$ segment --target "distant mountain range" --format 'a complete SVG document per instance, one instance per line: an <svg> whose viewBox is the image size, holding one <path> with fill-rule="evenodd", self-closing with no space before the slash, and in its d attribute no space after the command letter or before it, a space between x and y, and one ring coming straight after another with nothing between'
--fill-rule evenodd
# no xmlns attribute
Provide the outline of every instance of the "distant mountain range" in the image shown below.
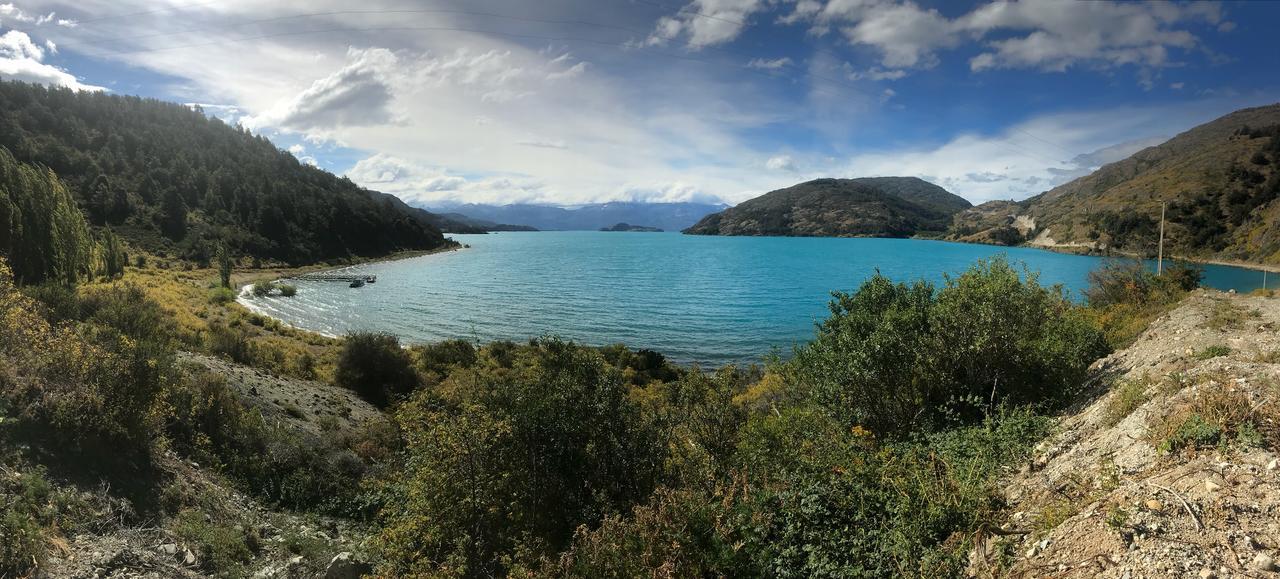
<svg viewBox="0 0 1280 579"><path fill-rule="evenodd" d="M430 216L432 223L443 232L448 233L469 234L508 231L538 231L535 227L524 225L515 225L499 223L481 219L476 219L456 212L444 213L431 213L419 208L424 213Z"/></svg>
<svg viewBox="0 0 1280 579"><path fill-rule="evenodd" d="M852 179L818 179L768 193L702 219L684 233L707 235L765 236L899 237L906 237L928 232L942 233L948 227L955 214L972 206L968 201L938 186L914 177L876 177Z"/></svg>
<svg viewBox="0 0 1280 579"><path fill-rule="evenodd" d="M568 207L533 204L490 205L486 204L457 204L443 203L430 206L428 210L438 214L457 214L473 221L523 225L542 230L586 230L593 231L612 226L620 222L641 224L670 231L678 231L689 227L706 215L727 208L724 204L613 202Z"/></svg>
<svg viewBox="0 0 1280 579"><path fill-rule="evenodd" d="M960 214L947 234L949 239L1011 245L1022 244L1097 253L1113 251L1153 256L1157 249L1162 202L1166 207L1165 255L1275 263L1280 263L1280 163L1280 104L1237 111L1189 130L1165 142L1022 202L989 202Z"/></svg>

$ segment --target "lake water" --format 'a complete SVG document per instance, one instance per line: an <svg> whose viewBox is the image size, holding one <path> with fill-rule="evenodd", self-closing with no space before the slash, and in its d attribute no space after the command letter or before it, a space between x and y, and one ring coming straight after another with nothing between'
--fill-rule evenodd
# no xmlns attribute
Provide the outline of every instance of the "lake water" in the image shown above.
<svg viewBox="0 0 1280 579"><path fill-rule="evenodd" d="M776 346L787 352L792 344L812 338L814 322L825 317L831 290L853 290L877 269L897 281L925 279L940 283L944 273L960 273L976 260L1002 253L1040 273L1042 284L1063 283L1078 299L1089 271L1103 263L1100 258L1062 254L1040 250L903 239L778 238L686 236L675 233L533 232L452 236L471 249L354 267L348 271L379 276L377 283L354 289L337 282L299 282L295 298L241 298L246 306L299 327L337 336L352 330L386 330L412 343L457 338L485 341L555 335L592 345L616 343L657 350L677 361L711 365L758 360ZM1246 291L1262 286L1262 273L1240 268L1206 266L1205 283L1213 288Z"/></svg>

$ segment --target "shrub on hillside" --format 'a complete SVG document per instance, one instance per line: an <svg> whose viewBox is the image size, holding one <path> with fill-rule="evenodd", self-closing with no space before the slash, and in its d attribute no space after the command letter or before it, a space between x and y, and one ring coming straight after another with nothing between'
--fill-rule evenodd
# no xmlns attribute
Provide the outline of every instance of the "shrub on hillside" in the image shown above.
<svg viewBox="0 0 1280 579"><path fill-rule="evenodd" d="M608 514L624 511L646 499L661 473L666 444L659 431L629 399L630 389L619 372L592 349L548 338L518 351L510 369L486 364L455 372L455 377L471 385L454 391L461 399L444 400L434 391L423 389L398 409L396 418L406 438L406 465L378 486L385 505L380 515L384 527L376 542L388 576L445 573L485 576L503 573L516 553L550 555L569 542L579 525L594 526Z"/></svg>
<svg viewBox="0 0 1280 579"><path fill-rule="evenodd" d="M1157 317L1170 309L1190 291L1198 287L1202 278L1202 270L1182 264L1172 264L1158 276L1141 262L1134 260L1124 261L1112 260L1089 274L1089 286L1084 293L1092 317L1101 328L1111 348L1121 348L1132 342Z"/></svg>
<svg viewBox="0 0 1280 579"><path fill-rule="evenodd" d="M372 404L383 407L408 394L418 387L419 379L409 355L399 344L398 338L387 333L357 332L348 335L345 339L334 376L336 384L355 391Z"/></svg>
<svg viewBox="0 0 1280 579"><path fill-rule="evenodd" d="M425 373L434 374L438 376L447 376L453 367L467 368L475 364L477 360L476 348L470 341L454 339L414 347L412 350L416 358L418 367Z"/></svg>
<svg viewBox="0 0 1280 579"><path fill-rule="evenodd" d="M165 392L165 405L169 409L164 430L175 451L183 456L212 467L225 474L245 490L275 504L294 509L312 509L342 515L356 515L361 507L356 497L367 466L345 446L346 441L336 439L308 440L285 428L270 426L257 410L245 405L228 386L224 378L200 368L191 368Z"/></svg>
<svg viewBox="0 0 1280 579"><path fill-rule="evenodd" d="M1202 270L1183 264L1172 264L1159 276L1142 262L1135 260L1109 260L1089 274L1089 287L1083 292L1090 307L1100 308L1118 304L1135 304L1176 300L1182 294L1199 286L1203 275Z"/></svg>
<svg viewBox="0 0 1280 579"><path fill-rule="evenodd" d="M216 322L210 324L205 335L205 345L208 351L215 355L224 357L241 364L249 364L254 360L253 347L245 330L240 327L232 327Z"/></svg>
<svg viewBox="0 0 1280 579"><path fill-rule="evenodd" d="M153 300L149 298L145 290L134 284L117 284L107 287L93 288L82 292L79 308L81 319L110 327L134 340L168 346L176 333L173 319Z"/></svg>
<svg viewBox="0 0 1280 579"><path fill-rule="evenodd" d="M14 289L8 268L0 260L0 353L8 357L16 374L0 392L8 408L19 417L25 432L89 459L107 461L148 456L156 430L155 403L170 371L172 354L161 341L151 339L155 330L134 326L138 318L108 309L81 305L89 321L78 327L51 324L40 315L34 302ZM146 300L135 305L142 312L158 307Z"/></svg>
<svg viewBox="0 0 1280 579"><path fill-rule="evenodd" d="M1064 401L1082 382L1089 364L1106 351L1102 336L1059 287L1043 288L1034 274L1016 271L1002 257L989 262L981 262L958 277L949 278L939 291L929 283L896 284L877 273L852 294L837 293L830 306L832 315L819 325L817 339L797 349L795 357L781 369L791 387L810 396L812 400L849 425L860 425L882 436L937 428L957 419L965 423L979 418L1000 404L1043 405Z"/></svg>
<svg viewBox="0 0 1280 579"><path fill-rule="evenodd" d="M995 516L1002 505L993 486L1002 466L1026 456L1033 442L1045 434L1048 421L1026 412L1002 414L981 425L953 430L912 442L884 444L863 430L850 430L815 409L795 408L754 417L743 431L738 453L741 468L714 492L686 489L657 491L646 504L624 514L607 517L597 528L580 527L570 548L553 560L544 560L536 575L563 577L639 576L822 577L962 576L974 528Z"/></svg>

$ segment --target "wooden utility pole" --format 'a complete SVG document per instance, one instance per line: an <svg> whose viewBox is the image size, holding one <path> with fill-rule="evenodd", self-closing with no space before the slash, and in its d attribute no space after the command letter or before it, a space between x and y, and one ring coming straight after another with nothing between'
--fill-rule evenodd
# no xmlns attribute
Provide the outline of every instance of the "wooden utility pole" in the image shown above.
<svg viewBox="0 0 1280 579"><path fill-rule="evenodd" d="M1165 202L1162 202L1161 211L1161 217L1159 233L1158 259L1157 264L1157 275L1162 274L1163 248L1165 220Z"/></svg>

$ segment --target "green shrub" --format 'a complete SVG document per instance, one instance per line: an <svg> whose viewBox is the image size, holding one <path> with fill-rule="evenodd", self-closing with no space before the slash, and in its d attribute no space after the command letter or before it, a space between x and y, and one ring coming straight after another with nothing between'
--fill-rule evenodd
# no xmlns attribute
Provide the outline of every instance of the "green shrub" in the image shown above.
<svg viewBox="0 0 1280 579"><path fill-rule="evenodd" d="M258 297L263 297L269 295L276 287L274 283L269 281L259 281L252 285L252 294Z"/></svg>
<svg viewBox="0 0 1280 579"><path fill-rule="evenodd" d="M1256 404L1243 392L1218 386L1211 386L1200 392L1192 399L1165 416L1157 417L1151 426L1149 434L1151 442L1162 452L1170 453L1185 449L1199 449L1217 446L1226 447L1234 443L1243 447L1263 446L1276 440L1267 441L1268 435L1275 435L1274 427L1265 433L1259 430L1259 425L1272 421L1277 412L1276 404L1268 399Z"/></svg>
<svg viewBox="0 0 1280 579"><path fill-rule="evenodd" d="M242 575L242 566L253 558L253 553L243 530L210 522L204 513L197 510L188 510L179 513L175 519L174 531L184 542L192 546L198 554L198 560L202 569L213 574L228 576Z"/></svg>
<svg viewBox="0 0 1280 579"><path fill-rule="evenodd" d="M1103 337L1081 311L1068 300L1061 289L1040 287L1034 274L1024 272L1022 276L1001 257L989 262L980 262L936 291L929 283L895 284L877 273L852 294L837 293L831 304L832 315L820 324L816 340L797 349L794 358L782 370L790 388L809 393L812 399L849 425L861 425L882 436L936 428L956 420L975 421L1000 404L1055 404L1066 400L1082 383L1090 363L1107 351Z"/></svg>
<svg viewBox="0 0 1280 579"><path fill-rule="evenodd" d="M79 306L81 319L110 327L134 340L165 346L170 345L176 333L175 323L157 302L149 297L144 289L134 284L116 284L109 287L86 290L81 297Z"/></svg>
<svg viewBox="0 0 1280 579"><path fill-rule="evenodd" d="M1223 345L1214 345L1206 348L1195 354L1195 357L1200 360L1205 360L1230 355L1232 351L1230 347Z"/></svg>
<svg viewBox="0 0 1280 579"><path fill-rule="evenodd" d="M215 305L224 305L236 301L237 295L231 288L221 287L220 287L209 290L209 302Z"/></svg>
<svg viewBox="0 0 1280 579"><path fill-rule="evenodd" d="M248 364L253 361L253 348L246 331L240 328L229 327L220 323L211 323L205 335L205 344L208 351L212 354L225 357L233 361L243 364Z"/></svg>
<svg viewBox="0 0 1280 579"><path fill-rule="evenodd" d="M1003 466L1026 456L1032 444L1045 434L1048 421L1024 412L1003 415L983 425L950 431L913 442L881 444L865 431L849 431L820 412L796 408L753 418L743 434L739 455L743 468L716 491L662 490L628 514L607 517L598 528L580 528L571 547L556 560L543 562L541 575L580 577L625 576L835 577L956 576L963 574L973 529L994 519L1001 506L994 484Z"/></svg>
<svg viewBox="0 0 1280 579"><path fill-rule="evenodd" d="M297 291L297 287L293 285L285 284L280 284L278 288L282 297L292 297L296 295Z"/></svg>
<svg viewBox="0 0 1280 579"><path fill-rule="evenodd" d="M357 332L348 335L345 339L335 372L335 383L356 392L369 402L378 406L386 406L395 400L408 394L418 387L419 379L408 353L400 347L398 339L393 335L383 333Z"/></svg>
<svg viewBox="0 0 1280 579"><path fill-rule="evenodd" d="M309 509L349 516L360 514L363 507L358 497L360 484L367 470L366 465L337 439L304 440L295 432L268 425L257 410L248 407L228 388L223 377L198 369L189 369L185 379L173 385L166 393L166 405L171 409L165 431L174 449L181 455L211 466L225 474L245 490L275 504L294 509Z"/></svg>
<svg viewBox="0 0 1280 579"><path fill-rule="evenodd" d="M418 367L425 373L433 373L439 376L445 376L455 367L468 368L475 364L478 358L476 348L469 341L456 339L443 341L436 343L417 346L413 348Z"/></svg>
<svg viewBox="0 0 1280 579"><path fill-rule="evenodd" d="M387 576L446 573L486 576L509 570L513 554L548 555L568 544L579 525L594 526L606 516L644 501L656 485L666 444L659 431L629 399L630 389L619 370L607 364L597 351L555 339L539 340L516 354L512 369L487 366L457 372L473 387L457 393L458 401L444 401L433 390L420 390L395 413L407 443L405 467L380 483L383 528L376 542Z"/></svg>
<svg viewBox="0 0 1280 579"><path fill-rule="evenodd" d="M1084 292L1093 320L1101 327L1109 345L1116 350L1129 345L1158 317L1173 308L1189 291L1198 287L1202 276L1201 270L1186 265L1174 264L1164 270L1163 275L1157 275L1141 262L1134 260L1122 261L1113 259L1089 274L1090 286Z"/></svg>

